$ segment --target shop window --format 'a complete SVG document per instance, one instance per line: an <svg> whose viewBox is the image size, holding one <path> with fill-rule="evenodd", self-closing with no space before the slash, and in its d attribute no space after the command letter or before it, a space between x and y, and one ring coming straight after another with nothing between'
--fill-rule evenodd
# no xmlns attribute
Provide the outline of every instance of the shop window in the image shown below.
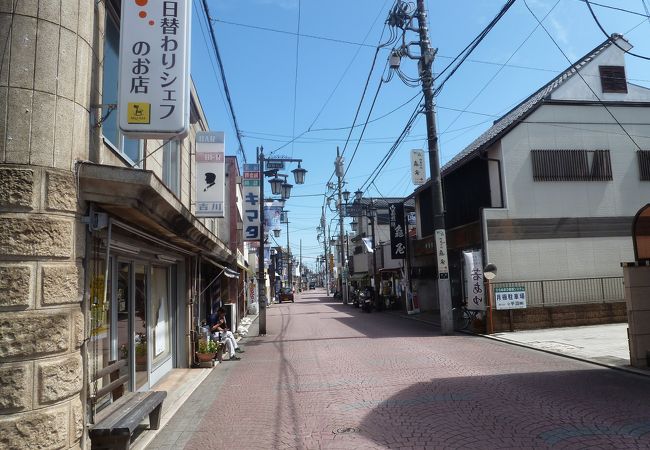
<svg viewBox="0 0 650 450"><path fill-rule="evenodd" d="M531 150L533 177L534 181L611 181L613 177L609 150Z"/></svg>
<svg viewBox="0 0 650 450"><path fill-rule="evenodd" d="M171 140L164 143L163 150L163 183L178 197L180 197L180 154L181 142L176 140Z"/></svg>
<svg viewBox="0 0 650 450"><path fill-rule="evenodd" d="M126 138L119 129L119 109L108 111L108 105L118 105L119 53L120 32L119 27L119 9L118 2L114 0L106 0L106 14L103 71L102 100L103 107L101 112L105 119L102 124L102 135L106 143L134 166L141 167L143 148L142 141Z"/></svg>
<svg viewBox="0 0 650 450"><path fill-rule="evenodd" d="M170 354L170 337L171 333L170 320L170 290L169 269L165 267L154 267L153 272L151 286L151 300L153 347L153 365L156 366L167 358Z"/></svg>

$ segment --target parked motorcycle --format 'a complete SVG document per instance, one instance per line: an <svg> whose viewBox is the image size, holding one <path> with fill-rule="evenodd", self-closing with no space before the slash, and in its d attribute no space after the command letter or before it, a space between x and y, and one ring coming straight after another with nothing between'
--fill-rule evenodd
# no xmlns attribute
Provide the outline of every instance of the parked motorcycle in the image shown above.
<svg viewBox="0 0 650 450"><path fill-rule="evenodd" d="M359 295L359 302L362 310L369 313L372 311L373 305L373 301L372 294L368 289L364 289Z"/></svg>

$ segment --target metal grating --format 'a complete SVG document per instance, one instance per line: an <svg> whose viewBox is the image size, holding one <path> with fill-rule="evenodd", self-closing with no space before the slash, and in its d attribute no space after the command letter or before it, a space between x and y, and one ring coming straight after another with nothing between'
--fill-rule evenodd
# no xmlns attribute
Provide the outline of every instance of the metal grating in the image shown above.
<svg viewBox="0 0 650 450"><path fill-rule="evenodd" d="M610 154L609 150L531 150L533 177L534 181L609 181L613 180Z"/></svg>

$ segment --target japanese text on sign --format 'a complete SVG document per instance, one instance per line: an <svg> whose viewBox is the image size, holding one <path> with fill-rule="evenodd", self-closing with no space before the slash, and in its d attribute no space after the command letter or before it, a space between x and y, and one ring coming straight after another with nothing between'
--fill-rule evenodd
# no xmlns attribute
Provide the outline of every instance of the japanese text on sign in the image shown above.
<svg viewBox="0 0 650 450"><path fill-rule="evenodd" d="M482 264L482 253L480 249L476 251L463 251L464 265L465 294L467 309L474 310L485 310L486 306L485 302L483 273Z"/></svg>
<svg viewBox="0 0 650 450"><path fill-rule="evenodd" d="M120 34L119 119L120 128L127 136L137 138L161 138L182 137L187 133L189 125L189 85L189 61L191 0L165 0L161 1L125 0L122 2L121 29L129 31Z"/></svg>
<svg viewBox="0 0 650 450"><path fill-rule="evenodd" d="M436 252L437 252L436 257L438 265L438 275L439 279L449 279L449 271L448 264L447 251L446 234L444 229L436 229L434 235L435 236Z"/></svg>
<svg viewBox="0 0 650 450"><path fill-rule="evenodd" d="M411 150L411 175L413 184L417 185L421 185L425 183L426 179L426 171L424 163L424 150Z"/></svg>
<svg viewBox="0 0 650 450"><path fill-rule="evenodd" d="M521 286L515 287L499 287L494 289L495 303L497 310L519 309L523 309L527 307L526 294L525 287Z"/></svg>
<svg viewBox="0 0 650 450"><path fill-rule="evenodd" d="M243 179L243 226L244 240L249 241L255 241L260 239L261 220L260 216L260 191L259 164L244 164Z"/></svg>
<svg viewBox="0 0 650 450"><path fill-rule="evenodd" d="M391 259L402 259L406 258L406 233L404 227L404 205L401 203L391 203L389 206L389 219L391 248Z"/></svg>
<svg viewBox="0 0 650 450"><path fill-rule="evenodd" d="M196 211L195 215L198 217L224 217L225 185L225 166L224 143L224 132L198 132L196 136L196 178L195 182L196 190Z"/></svg>

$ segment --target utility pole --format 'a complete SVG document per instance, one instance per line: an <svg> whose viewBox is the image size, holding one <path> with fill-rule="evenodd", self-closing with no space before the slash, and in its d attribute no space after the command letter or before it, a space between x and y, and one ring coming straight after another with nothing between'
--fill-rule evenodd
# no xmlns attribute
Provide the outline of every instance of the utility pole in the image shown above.
<svg viewBox="0 0 650 450"><path fill-rule="evenodd" d="M303 271L302 260L302 239L300 239L299 260L299 291L301 291L303 287L303 274L302 269Z"/></svg>
<svg viewBox="0 0 650 450"><path fill-rule="evenodd" d="M339 290L344 305L348 303L347 294L347 290L344 291L343 286L343 281L345 261L345 257L343 244L344 228L343 220L344 208L342 194L343 160L342 162L340 155L339 148L337 145L337 176L338 194L339 216L339 235L340 251L339 253L341 268L339 276L340 280L339 285Z"/></svg>
<svg viewBox="0 0 650 450"><path fill-rule="evenodd" d="M259 335L266 335L266 307L265 284L264 259L264 248L265 247L263 226L264 222L264 158L263 147L259 147L258 150L259 175L260 185L260 195L259 199L260 207L260 230L258 254L258 290L259 320Z"/></svg>
<svg viewBox="0 0 650 450"><path fill-rule="evenodd" d="M438 142L435 118L432 66L435 55L435 51L431 46L428 34L427 16L425 8L424 0L417 0L417 11L416 15L418 22L420 53L418 66L425 103L424 110L426 119L432 196L435 250L434 263L437 268L437 289L441 318L441 324L442 334L453 334L453 321L445 228L444 208L439 159Z"/></svg>
<svg viewBox="0 0 650 450"><path fill-rule="evenodd" d="M288 278L288 287L291 288L293 287L292 280L293 282L292 274L291 253L290 249L289 230L289 225L288 212L290 211L285 211L285 217L287 229L287 256Z"/></svg>

